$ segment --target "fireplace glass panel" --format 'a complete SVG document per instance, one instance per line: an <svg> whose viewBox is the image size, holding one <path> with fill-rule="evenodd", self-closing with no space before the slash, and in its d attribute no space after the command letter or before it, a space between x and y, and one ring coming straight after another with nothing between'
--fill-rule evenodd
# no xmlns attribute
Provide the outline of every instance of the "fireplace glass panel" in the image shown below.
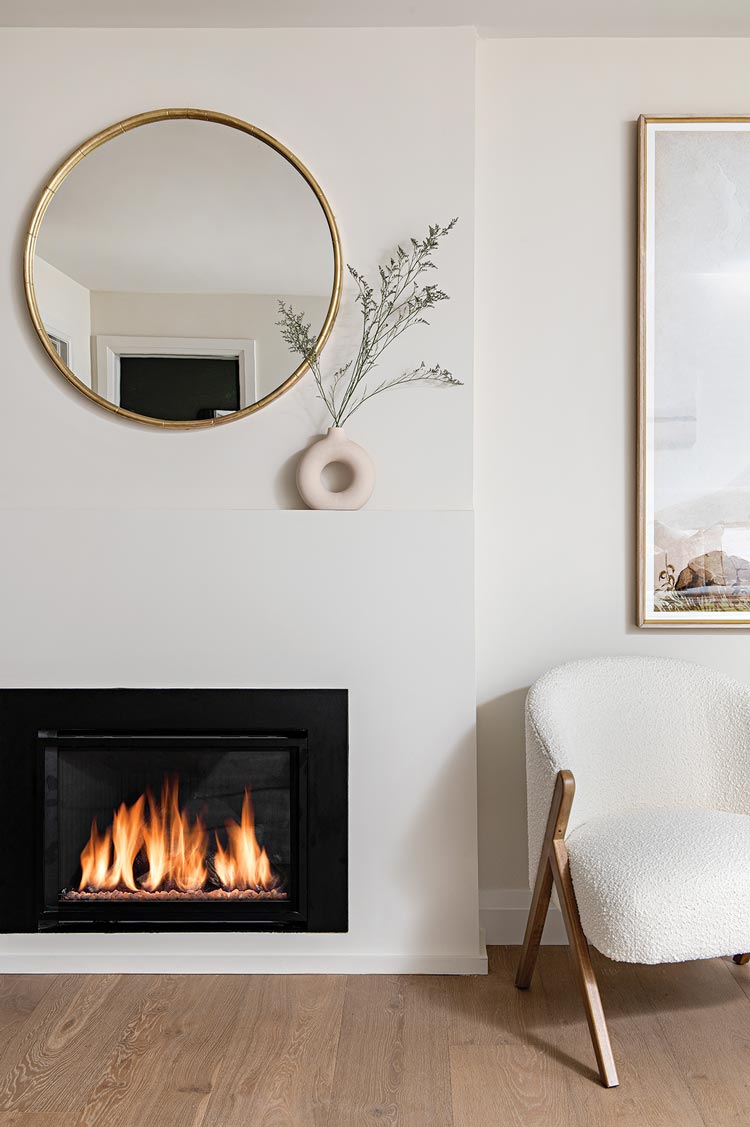
<svg viewBox="0 0 750 1127"><path fill-rule="evenodd" d="M101 736L86 734L59 734L45 740L44 910L61 918L92 913L100 917L163 916L178 920L180 911L225 920L299 912L304 814L299 792L304 781L304 740L281 736Z"/></svg>

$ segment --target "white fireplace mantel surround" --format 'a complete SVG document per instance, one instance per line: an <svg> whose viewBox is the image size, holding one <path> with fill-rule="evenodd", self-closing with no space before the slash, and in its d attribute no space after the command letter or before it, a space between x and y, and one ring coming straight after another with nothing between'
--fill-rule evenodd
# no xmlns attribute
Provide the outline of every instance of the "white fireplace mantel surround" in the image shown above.
<svg viewBox="0 0 750 1127"><path fill-rule="evenodd" d="M471 513L356 513L246 512L4 512L4 589L16 592L4 610L0 678L7 687L346 687L350 706L349 932L345 934L129 934L0 936L0 971L373 972L481 973L487 966L478 931L472 558L473 519ZM105 544L107 567L95 567ZM222 576L222 595L217 598L216 575Z"/></svg>

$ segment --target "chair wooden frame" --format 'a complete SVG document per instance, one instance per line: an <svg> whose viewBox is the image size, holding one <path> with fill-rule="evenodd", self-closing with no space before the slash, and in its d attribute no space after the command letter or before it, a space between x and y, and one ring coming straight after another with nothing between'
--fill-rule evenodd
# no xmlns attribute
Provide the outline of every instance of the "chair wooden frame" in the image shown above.
<svg viewBox="0 0 750 1127"><path fill-rule="evenodd" d="M575 781L571 770L561 770L558 774L549 813L515 985L520 989L528 989L531 983L554 883L557 890L571 953L602 1083L607 1088L616 1087L619 1083L604 1013L588 944L582 928L571 876L565 838L575 791Z"/></svg>
<svg viewBox="0 0 750 1127"><path fill-rule="evenodd" d="M583 931L571 876L565 838L575 792L575 781L572 771L562 769L557 776L541 853L515 985L520 989L528 989L531 983L550 902L553 884L556 886L575 970L602 1083L607 1088L617 1087L619 1082L588 942ZM736 965L750 964L750 953L739 953L732 957Z"/></svg>

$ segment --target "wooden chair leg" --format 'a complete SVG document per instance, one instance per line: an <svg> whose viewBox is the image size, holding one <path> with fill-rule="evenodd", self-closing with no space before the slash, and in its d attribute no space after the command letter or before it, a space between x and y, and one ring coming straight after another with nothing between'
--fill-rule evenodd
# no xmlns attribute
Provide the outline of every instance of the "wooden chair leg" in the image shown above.
<svg viewBox="0 0 750 1127"><path fill-rule="evenodd" d="M588 944L582 929L569 866L565 837L575 790L575 782L571 771L561 771L558 775L549 814L516 981L517 988L524 989L530 985L550 900L553 881L557 890L576 974L602 1083L606 1088L615 1087L619 1083L599 991Z"/></svg>
<svg viewBox="0 0 750 1127"><path fill-rule="evenodd" d="M750 961L750 953L743 953L739 954L734 954L733 959L734 963L738 965L747 965Z"/></svg>
<svg viewBox="0 0 750 1127"><path fill-rule="evenodd" d="M553 842L553 854L552 869L567 933L572 957L602 1083L606 1088L617 1087L619 1082L594 969L592 964L589 946L582 929L570 872L567 850L563 839Z"/></svg>
<svg viewBox="0 0 750 1127"><path fill-rule="evenodd" d="M575 787L572 772L560 772L557 778L547 822L521 955L515 983L519 989L527 989L530 985L536 963L553 887L553 875L550 855L551 843L560 831L564 835L567 825Z"/></svg>

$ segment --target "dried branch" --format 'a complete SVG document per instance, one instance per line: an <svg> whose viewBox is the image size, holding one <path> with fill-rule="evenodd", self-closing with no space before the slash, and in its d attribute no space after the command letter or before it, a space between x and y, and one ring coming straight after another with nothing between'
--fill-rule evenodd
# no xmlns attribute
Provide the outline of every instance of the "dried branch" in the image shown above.
<svg viewBox="0 0 750 1127"><path fill-rule="evenodd" d="M325 379L322 375L316 337L301 315L283 301L279 301L281 335L290 350L307 361L313 374L319 395L331 417L334 426L340 427L368 400L390 388L420 383L441 386L462 386L462 382L438 365L429 368L424 362L399 376L384 380L370 390L365 381L387 348L407 330L419 324L430 324L425 314L449 296L436 285L419 283L423 273L437 268L431 256L458 221L455 217L446 226L432 225L422 240L411 238L409 250L399 246L386 264L379 266L379 291L351 265L348 269L357 289L355 301L359 305L362 318L362 331L357 355Z"/></svg>

